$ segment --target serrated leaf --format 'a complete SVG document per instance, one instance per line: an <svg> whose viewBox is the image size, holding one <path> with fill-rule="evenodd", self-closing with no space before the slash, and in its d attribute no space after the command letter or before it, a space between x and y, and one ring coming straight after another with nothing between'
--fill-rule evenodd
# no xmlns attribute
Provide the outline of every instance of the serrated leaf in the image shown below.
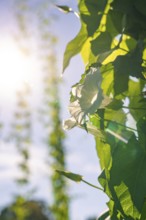
<svg viewBox="0 0 146 220"><path fill-rule="evenodd" d="M55 171L62 175L76 182L81 182L83 178L81 175L72 173L67 171L57 170Z"/></svg>

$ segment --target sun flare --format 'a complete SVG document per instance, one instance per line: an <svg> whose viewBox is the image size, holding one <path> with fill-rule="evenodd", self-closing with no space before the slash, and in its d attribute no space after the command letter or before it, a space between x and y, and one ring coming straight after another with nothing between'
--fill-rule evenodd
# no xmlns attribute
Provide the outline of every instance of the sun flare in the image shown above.
<svg viewBox="0 0 146 220"><path fill-rule="evenodd" d="M4 95L5 93L10 94L15 92L21 88L24 83L29 83L30 80L32 76L33 71L33 67L32 62L29 56L27 56L23 53L15 42L11 40L2 40L0 44L0 95Z"/></svg>

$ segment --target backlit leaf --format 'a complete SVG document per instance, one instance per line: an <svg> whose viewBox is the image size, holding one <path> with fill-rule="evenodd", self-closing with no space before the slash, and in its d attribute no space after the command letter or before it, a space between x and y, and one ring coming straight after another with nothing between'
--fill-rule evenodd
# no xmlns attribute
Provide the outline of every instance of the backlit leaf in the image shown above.
<svg viewBox="0 0 146 220"><path fill-rule="evenodd" d="M106 183L106 182L102 180L101 183L104 183L108 184L106 189L108 194L110 190L110 192L117 206L117 210L121 211L125 209L125 216L128 217L129 215L134 219L136 219L142 209L143 203L146 193L146 168L145 170L146 162L146 157L145 150L141 148L139 143L134 135L132 135L127 144L123 142L112 142L112 166L109 172L109 176L104 178L108 178ZM120 197L121 193L121 187L117 188L122 182L127 186L123 192L123 197ZM118 202L119 200L120 202L120 198L122 203L123 200L123 206L121 210L121 204L119 207ZM112 135L110 135L108 139L108 144L109 142L110 144ZM128 201L129 199L129 204L127 207L126 200ZM104 175L102 174L101 178L103 179ZM126 190L127 189L129 190L128 194ZM117 199L117 195L119 196L118 200ZM115 146L113 149L113 143ZM109 178L110 175L110 180ZM125 196L124 194L125 191ZM116 197L115 195L116 192Z"/></svg>
<svg viewBox="0 0 146 220"><path fill-rule="evenodd" d="M100 86L102 81L102 77L99 68L95 68L91 67L85 78L83 83L78 85L72 89L74 90L72 91L75 98L75 101L71 103L70 102L69 109L70 113L76 120L79 124L83 124L82 123L85 118L87 114L93 114L101 105L104 98L103 97L102 91Z"/></svg>
<svg viewBox="0 0 146 220"><path fill-rule="evenodd" d="M80 53L81 50L83 46L87 40L87 35L86 26L83 24L81 27L80 31L76 37L71 41L69 42L67 46L64 54L63 67L63 73L67 67L68 66L71 59L71 58L79 53Z"/></svg>
<svg viewBox="0 0 146 220"><path fill-rule="evenodd" d="M104 10L107 3L107 0L104 0L101 2L93 0L86 0L81 2L83 3L78 5L80 5L81 15L81 17L83 21L87 26L88 36L92 36L99 27L101 19L102 19ZM82 9L86 7L87 10L84 10Z"/></svg>
<svg viewBox="0 0 146 220"><path fill-rule="evenodd" d="M135 219L139 219L140 215L140 214L136 207L135 207L133 202L129 191L127 186L122 182L119 186L115 186L115 188L114 188L118 198L120 202L121 206L123 210L126 215L131 217Z"/></svg>

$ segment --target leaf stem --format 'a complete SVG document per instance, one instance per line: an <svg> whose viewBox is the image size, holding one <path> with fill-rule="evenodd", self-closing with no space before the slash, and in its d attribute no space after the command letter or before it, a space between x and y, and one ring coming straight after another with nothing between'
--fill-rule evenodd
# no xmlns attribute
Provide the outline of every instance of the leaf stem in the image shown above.
<svg viewBox="0 0 146 220"><path fill-rule="evenodd" d="M126 128L130 130L137 131L136 129L130 127L117 122L111 120L105 119L104 118L105 121L114 123L118 125Z"/></svg>
<svg viewBox="0 0 146 220"><path fill-rule="evenodd" d="M100 190L103 191L103 189L88 182L83 179L82 178L82 182L83 182L90 186Z"/></svg>
<svg viewBox="0 0 146 220"><path fill-rule="evenodd" d="M130 109L137 110L146 110L146 108L138 108L134 107L122 106L122 108Z"/></svg>

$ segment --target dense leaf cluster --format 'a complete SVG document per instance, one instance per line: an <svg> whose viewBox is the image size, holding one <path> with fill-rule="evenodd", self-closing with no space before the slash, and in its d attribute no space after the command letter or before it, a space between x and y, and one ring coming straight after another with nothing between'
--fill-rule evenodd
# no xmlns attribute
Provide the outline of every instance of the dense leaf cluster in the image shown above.
<svg viewBox="0 0 146 220"><path fill-rule="evenodd" d="M109 215L111 219L130 220L142 220L146 219L146 204L145 200L146 194L146 103L146 29L146 2L143 0L79 0L78 6L81 25L81 29L75 38L67 45L64 57L64 71L69 64L71 58L76 54L80 53L85 64L85 71L80 81L72 87L69 110L72 117L65 122L65 128L71 128L77 125L94 134L96 141L96 147L100 161L102 171L99 177L99 181L109 198L108 206L109 210L98 219L106 219Z"/></svg>

